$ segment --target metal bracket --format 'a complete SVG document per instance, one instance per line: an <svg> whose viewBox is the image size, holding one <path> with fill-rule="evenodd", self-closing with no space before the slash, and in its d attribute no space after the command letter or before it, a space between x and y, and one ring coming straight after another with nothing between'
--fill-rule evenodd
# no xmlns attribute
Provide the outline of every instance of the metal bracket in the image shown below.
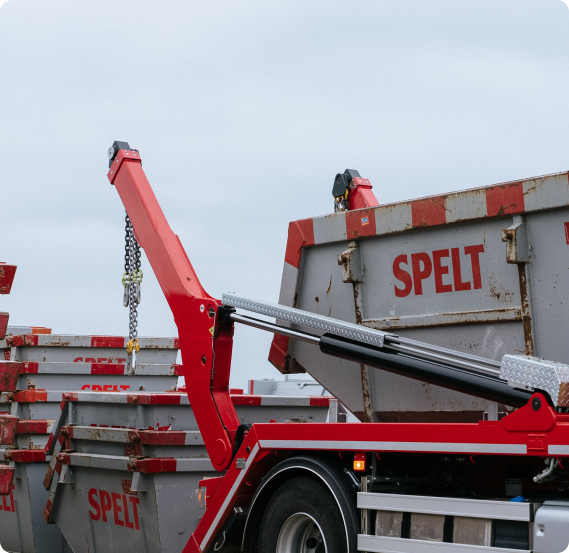
<svg viewBox="0 0 569 553"><path fill-rule="evenodd" d="M362 262L361 261L361 255L359 246L355 243L351 242L349 248L342 253L338 255L338 263L342 268L342 281L345 283L363 283L364 279Z"/></svg>
<svg viewBox="0 0 569 553"><path fill-rule="evenodd" d="M72 469L69 465L63 464L59 480L60 485L61 484L66 484L70 483L74 484L75 482L74 474Z"/></svg>
<svg viewBox="0 0 569 553"><path fill-rule="evenodd" d="M134 472L131 487L131 492L147 492L147 485L146 476L142 473L138 472Z"/></svg>
<svg viewBox="0 0 569 553"><path fill-rule="evenodd" d="M527 232L527 225L523 220L515 221L519 217L515 217L513 225L502 231L502 241L506 243L506 257L507 263L514 264L528 263L530 261L529 254L529 246Z"/></svg>

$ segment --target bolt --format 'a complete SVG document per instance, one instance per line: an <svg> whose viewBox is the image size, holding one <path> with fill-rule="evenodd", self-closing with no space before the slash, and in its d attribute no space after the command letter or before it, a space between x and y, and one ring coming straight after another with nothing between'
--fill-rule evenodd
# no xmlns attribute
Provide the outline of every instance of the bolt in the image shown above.
<svg viewBox="0 0 569 553"><path fill-rule="evenodd" d="M203 356L202 357L202 363L205 364L207 360L205 355Z"/></svg>
<svg viewBox="0 0 569 553"><path fill-rule="evenodd" d="M200 311L202 314L205 310L205 307L202 303L202 305L200 305Z"/></svg>

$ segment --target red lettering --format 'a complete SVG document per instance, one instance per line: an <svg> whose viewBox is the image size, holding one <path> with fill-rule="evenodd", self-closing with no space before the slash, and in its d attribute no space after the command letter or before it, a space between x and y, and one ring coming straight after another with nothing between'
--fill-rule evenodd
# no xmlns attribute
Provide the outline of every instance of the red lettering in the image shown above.
<svg viewBox="0 0 569 553"><path fill-rule="evenodd" d="M93 385L92 387L92 391L102 391L102 386L98 385Z"/></svg>
<svg viewBox="0 0 569 553"><path fill-rule="evenodd" d="M116 363L121 364L122 362L122 364L126 363L126 358L116 358Z"/></svg>
<svg viewBox="0 0 569 553"><path fill-rule="evenodd" d="M88 493L88 498L90 506L95 510L94 514L91 510L90 513L91 519L97 521L101 518L101 510L98 503L96 499L97 493L97 489L90 489Z"/></svg>
<svg viewBox="0 0 569 553"><path fill-rule="evenodd" d="M95 358L85 358L85 363L96 363L96 362Z"/></svg>
<svg viewBox="0 0 569 553"><path fill-rule="evenodd" d="M103 391L111 391L113 387L112 385L103 385Z"/></svg>
<svg viewBox="0 0 569 553"><path fill-rule="evenodd" d="M441 258L449 258L449 250L447 249L445 250L439 250L433 251L433 261L435 280L435 287L436 293L441 293L452 292L452 284L443 284L443 275L449 274L449 266L441 266Z"/></svg>
<svg viewBox="0 0 569 553"><path fill-rule="evenodd" d="M107 522L107 515L106 513L112 509L111 497L109 493L104 490L100 490L100 496L102 511L103 522Z"/></svg>
<svg viewBox="0 0 569 553"><path fill-rule="evenodd" d="M109 359L107 358L97 358L97 363L108 363L109 361Z"/></svg>
<svg viewBox="0 0 569 553"><path fill-rule="evenodd" d="M90 385L85 385L80 389L82 390L86 390L90 389Z"/></svg>
<svg viewBox="0 0 569 553"><path fill-rule="evenodd" d="M6 500L8 496L6 495L2 495L2 506L0 506L0 511L5 510L3 511L10 512L15 512L15 503L13 497L13 491L14 487L13 485L10 491L10 503L8 504Z"/></svg>
<svg viewBox="0 0 569 553"><path fill-rule="evenodd" d="M129 387L131 386L126 385L120 385L121 391L125 391L131 388Z"/></svg>
<svg viewBox="0 0 569 553"><path fill-rule="evenodd" d="M129 496L129 500L132 504L133 506L134 518L135 526L136 530L140 530L137 506L139 504L139 500L137 497Z"/></svg>
<svg viewBox="0 0 569 553"><path fill-rule="evenodd" d="M452 248L451 253L452 253L453 275L454 279L455 291L462 291L471 289L471 282L463 282L462 279L460 260L460 255L459 248Z"/></svg>
<svg viewBox="0 0 569 553"><path fill-rule="evenodd" d="M471 259L473 279L474 289L481 289L482 287L480 264L479 254L484 252L484 247L483 243L478 245L470 246L466 246L464 249L466 255L470 255Z"/></svg>
<svg viewBox="0 0 569 553"><path fill-rule="evenodd" d="M422 281L430 276L432 272L432 263L429 255L424 252L419 253L413 254L412 253L411 258L415 295L423 295ZM423 264L423 268L421 270L421 263Z"/></svg>
<svg viewBox="0 0 569 553"><path fill-rule="evenodd" d="M393 263L393 274L398 280L404 284L404 288L401 289L394 285L395 295L397 297L404 297L408 296L411 291L412 287L412 279L409 273L404 270L400 268L401 263L408 264L408 259L407 255L400 255L396 257Z"/></svg>
<svg viewBox="0 0 569 553"><path fill-rule="evenodd" d="M79 357L75 359L74 360L73 362L83 362L83 357Z"/></svg>
<svg viewBox="0 0 569 553"><path fill-rule="evenodd" d="M124 526L124 521L120 520L118 516L122 511L122 507L118 506L118 502L121 498L121 494L120 494L113 492L111 493L112 499L113 510L114 516L114 520L115 524L120 526Z"/></svg>
<svg viewBox="0 0 569 553"><path fill-rule="evenodd" d="M128 504L127 495L122 495L123 500L123 504L125 517L125 527L133 529L134 525L130 522L128 515Z"/></svg>

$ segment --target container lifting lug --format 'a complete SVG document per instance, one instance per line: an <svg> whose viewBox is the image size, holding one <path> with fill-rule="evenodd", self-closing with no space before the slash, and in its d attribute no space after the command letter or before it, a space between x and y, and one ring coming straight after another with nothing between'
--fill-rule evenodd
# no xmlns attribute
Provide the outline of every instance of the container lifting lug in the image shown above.
<svg viewBox="0 0 569 553"><path fill-rule="evenodd" d="M347 250L338 255L338 263L342 268L342 281L345 283L360 283L364 281L360 249L356 242L352 242Z"/></svg>
<svg viewBox="0 0 569 553"><path fill-rule="evenodd" d="M502 242L506 242L506 259L508 264L518 264L529 263L529 250L530 248L527 235L527 224L522 220L516 222L517 216L514 220L514 224L506 229L502 230Z"/></svg>

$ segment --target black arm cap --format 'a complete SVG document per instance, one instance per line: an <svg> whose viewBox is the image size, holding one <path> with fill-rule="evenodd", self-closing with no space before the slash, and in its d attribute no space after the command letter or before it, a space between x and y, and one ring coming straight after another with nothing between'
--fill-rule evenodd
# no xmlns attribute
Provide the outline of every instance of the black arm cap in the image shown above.
<svg viewBox="0 0 569 553"><path fill-rule="evenodd" d="M132 150L127 142L119 141L115 141L111 147L108 151L109 163L109 168L110 168L120 149L121 150Z"/></svg>

